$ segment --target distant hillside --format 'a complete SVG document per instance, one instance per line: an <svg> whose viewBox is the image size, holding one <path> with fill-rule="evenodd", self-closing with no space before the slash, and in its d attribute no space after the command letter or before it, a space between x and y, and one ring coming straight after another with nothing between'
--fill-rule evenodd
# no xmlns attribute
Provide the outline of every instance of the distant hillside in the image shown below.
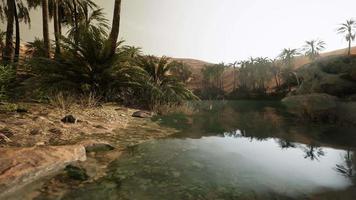
<svg viewBox="0 0 356 200"><path fill-rule="evenodd" d="M188 87L193 90L198 89L202 87L202 76L201 72L202 68L206 65L213 64L205 61L195 59L181 58L173 58L173 60L179 61L183 62L191 67L193 74L192 78L188 81ZM232 69L229 69L225 71L224 76L224 90L228 92L232 91L233 89L233 76ZM346 55L347 53L347 49L342 49L338 50L327 52L321 54L321 57L326 57L333 56ZM298 68L310 62L308 58L304 56L300 56L295 59L295 64L296 68ZM356 55L356 47L353 47L351 51L352 55Z"/></svg>

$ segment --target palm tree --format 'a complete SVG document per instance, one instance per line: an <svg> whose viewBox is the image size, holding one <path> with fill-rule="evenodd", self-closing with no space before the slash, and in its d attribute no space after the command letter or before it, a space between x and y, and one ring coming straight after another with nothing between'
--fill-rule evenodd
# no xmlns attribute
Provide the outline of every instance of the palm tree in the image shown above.
<svg viewBox="0 0 356 200"><path fill-rule="evenodd" d="M340 26L337 30L338 33L340 34L344 34L345 36L345 38L348 43L348 54L350 57L351 53L351 44L355 39L355 32L356 22L352 19L348 20L344 23L340 24Z"/></svg>
<svg viewBox="0 0 356 200"><path fill-rule="evenodd" d="M48 28L49 22L48 5L48 0L42 0L42 9L43 31L43 37L46 53L46 57L50 58L50 45L49 30L49 26Z"/></svg>
<svg viewBox="0 0 356 200"><path fill-rule="evenodd" d="M233 68L233 91L237 90L236 89L237 75L236 66L237 68L238 62L239 61L235 61L235 62L229 64L229 66L232 66Z"/></svg>
<svg viewBox="0 0 356 200"><path fill-rule="evenodd" d="M112 29L109 37L109 41L111 45L111 54L112 56L115 52L115 44L117 43L119 34L120 27L120 23L121 7L121 0L115 0L114 12L113 16Z"/></svg>
<svg viewBox="0 0 356 200"><path fill-rule="evenodd" d="M305 51L305 55L309 57L311 61L315 61L315 60L319 55L320 51L324 50L325 48L325 42L321 40L309 40L311 41L306 41L304 46L303 49L304 53Z"/></svg>
<svg viewBox="0 0 356 200"><path fill-rule="evenodd" d="M284 48L279 56L287 68L293 68L294 60L295 57L299 55L299 53L297 49L295 49L285 48L285 50Z"/></svg>
<svg viewBox="0 0 356 200"><path fill-rule="evenodd" d="M13 49L13 43L14 25L15 11L14 0L7 0L5 4L4 0L2 2L2 4L7 6L7 11L6 9L5 15L7 20L6 37L5 44L5 48L3 52L3 61L6 63L8 63L12 61ZM3 9L6 7L4 6L1 8Z"/></svg>
<svg viewBox="0 0 356 200"><path fill-rule="evenodd" d="M137 61L137 66L143 69L146 73L147 80L141 93L142 97L147 101L148 106L152 108L157 105L166 104L171 104L180 103L185 100L192 100L197 98L192 92L185 87L184 83L180 82L176 76L171 74L170 71L175 67L175 63L168 58L164 57L158 58L154 56L142 56Z"/></svg>
<svg viewBox="0 0 356 200"><path fill-rule="evenodd" d="M20 22L23 22L30 25L30 19L29 10L25 5L22 0L16 0L15 2L14 0L15 16L14 14L16 35L15 38L16 38L15 47L15 54L14 61L16 64L19 60L20 54Z"/></svg>

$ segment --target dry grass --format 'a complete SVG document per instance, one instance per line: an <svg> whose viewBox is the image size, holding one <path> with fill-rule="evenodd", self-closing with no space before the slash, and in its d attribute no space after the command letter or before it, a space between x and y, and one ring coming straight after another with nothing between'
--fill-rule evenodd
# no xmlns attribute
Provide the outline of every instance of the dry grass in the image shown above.
<svg viewBox="0 0 356 200"><path fill-rule="evenodd" d="M79 100L79 105L84 108L91 108L98 107L100 104L100 102L102 98L101 96L97 95L94 93L90 93L87 95L82 95Z"/></svg>
<svg viewBox="0 0 356 200"><path fill-rule="evenodd" d="M70 110L76 103L75 97L69 94L65 94L61 92L56 94L55 94L49 97L49 104L57 108L64 110Z"/></svg>

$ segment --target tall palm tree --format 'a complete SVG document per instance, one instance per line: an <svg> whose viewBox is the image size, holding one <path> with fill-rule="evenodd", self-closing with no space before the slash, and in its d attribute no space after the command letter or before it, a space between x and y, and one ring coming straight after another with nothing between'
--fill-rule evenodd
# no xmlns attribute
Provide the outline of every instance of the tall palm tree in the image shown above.
<svg viewBox="0 0 356 200"><path fill-rule="evenodd" d="M14 12L15 26L15 33L16 31L15 38L15 52L14 61L16 64L19 60L20 54L20 42L21 44L20 37L20 22L23 22L30 25L31 19L30 21L30 16L28 7L26 6L25 5L22 0L15 0L14 2L15 14Z"/></svg>
<svg viewBox="0 0 356 200"><path fill-rule="evenodd" d="M352 19L348 20L344 23L340 24L340 26L337 30L338 33L340 34L344 34L345 38L348 43L348 54L350 57L351 53L351 44L355 39L355 35L356 21L355 21Z"/></svg>
<svg viewBox="0 0 356 200"><path fill-rule="evenodd" d="M7 21L6 36L5 44L5 48L3 52L3 61L6 63L8 63L12 61L13 49L13 43L14 25L15 11L14 0L6 0L6 4L3 0L2 3L7 6L5 13ZM3 8L4 9L5 5Z"/></svg>
<svg viewBox="0 0 356 200"><path fill-rule="evenodd" d="M49 21L48 4L48 0L42 0L42 9L43 31L43 37L46 53L46 57L50 58L50 46L49 29Z"/></svg>
<svg viewBox="0 0 356 200"><path fill-rule="evenodd" d="M121 0L115 0L114 10L112 26L111 32L109 37L109 41L111 45L111 52L110 50L111 55L114 55L115 53L115 44L117 43L119 34L120 26L121 7Z"/></svg>
<svg viewBox="0 0 356 200"><path fill-rule="evenodd" d="M315 59L319 56L320 52L321 51L325 49L325 45L326 45L324 41L320 40L309 40L311 41L306 41L304 47L303 46L303 51L304 51L306 56L308 56L311 61L315 61Z"/></svg>

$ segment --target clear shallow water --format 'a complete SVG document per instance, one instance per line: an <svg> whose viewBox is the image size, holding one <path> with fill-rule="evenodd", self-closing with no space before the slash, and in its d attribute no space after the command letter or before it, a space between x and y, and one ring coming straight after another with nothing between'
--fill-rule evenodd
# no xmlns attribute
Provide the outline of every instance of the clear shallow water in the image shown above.
<svg viewBox="0 0 356 200"><path fill-rule="evenodd" d="M86 185L82 188L68 193L63 199L146 199L150 200L169 199L340 199L356 199L356 189L354 185L354 176L355 156L353 152L356 142L356 133L354 128L343 128L327 125L310 125L302 123L286 113L278 103L270 102L254 102L241 101L237 102L203 102L198 106L199 110L194 116L176 115L155 119L165 126L176 127L182 129L180 133L170 138L148 142L141 145L130 148L125 156L112 163L106 177L94 183Z"/></svg>

